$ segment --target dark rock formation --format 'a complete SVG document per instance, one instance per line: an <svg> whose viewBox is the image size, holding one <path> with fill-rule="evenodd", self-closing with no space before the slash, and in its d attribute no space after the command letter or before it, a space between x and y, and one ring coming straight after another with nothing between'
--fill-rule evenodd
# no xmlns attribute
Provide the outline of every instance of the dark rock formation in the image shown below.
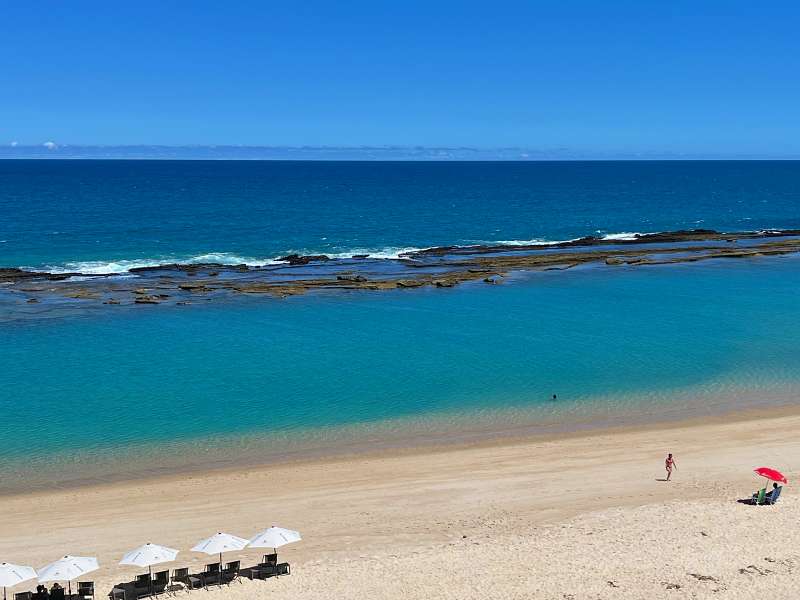
<svg viewBox="0 0 800 600"><path fill-rule="evenodd" d="M79 274L54 274L16 269L0 269L0 292L27 293L32 304L37 300L70 298L114 304L174 304L169 299L173 294L211 301L225 294L257 294L279 299L316 291L375 291L429 286L448 288L467 282L498 283L508 272L561 270L583 265L598 267L622 265L644 268L648 265L688 263L711 259L734 258L741 260L800 253L800 231L776 232L750 232L735 234L699 230L644 235L635 240L606 240L590 238L548 246L480 246L432 249L409 254L403 259L375 259L361 265L348 259L340 261L323 255L309 256L291 255L283 258L283 264L258 267L244 265L198 264L184 265L174 264L132 269L133 278L125 279L100 275L75 281L69 278ZM331 261L332 267L307 264L315 261ZM647 246L654 241L660 242L657 246ZM73 310L77 303L69 303Z"/></svg>
<svg viewBox="0 0 800 600"><path fill-rule="evenodd" d="M293 254L275 259L280 262L285 262L291 265L305 265L312 262L328 261L332 259L326 255L304 255Z"/></svg>
<svg viewBox="0 0 800 600"><path fill-rule="evenodd" d="M182 290L187 291L198 292L209 291L209 288L202 282L187 282L185 283L180 283L177 287Z"/></svg>
<svg viewBox="0 0 800 600"><path fill-rule="evenodd" d="M423 281L411 279L405 279L403 280L397 280L396 284L398 288L413 288L420 287L425 285Z"/></svg>
<svg viewBox="0 0 800 600"><path fill-rule="evenodd" d="M342 281L363 282L367 281L367 278L361 275L353 274L342 274L337 276L337 280Z"/></svg>

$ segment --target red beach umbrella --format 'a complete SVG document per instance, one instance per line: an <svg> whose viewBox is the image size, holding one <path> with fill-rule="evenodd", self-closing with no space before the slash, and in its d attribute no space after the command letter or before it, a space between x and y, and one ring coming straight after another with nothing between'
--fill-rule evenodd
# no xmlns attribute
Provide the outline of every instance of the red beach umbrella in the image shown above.
<svg viewBox="0 0 800 600"><path fill-rule="evenodd" d="M755 473L772 481L786 484L788 482L785 476L780 472L774 469L766 467L760 467L754 470Z"/></svg>

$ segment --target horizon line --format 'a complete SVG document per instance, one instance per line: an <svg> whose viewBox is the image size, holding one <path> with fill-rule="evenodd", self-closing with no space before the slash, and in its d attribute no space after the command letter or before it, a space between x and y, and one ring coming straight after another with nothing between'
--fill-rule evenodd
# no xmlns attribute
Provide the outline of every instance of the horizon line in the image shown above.
<svg viewBox="0 0 800 600"><path fill-rule="evenodd" d="M482 147L472 146L377 145L297 145L193 144L172 145L166 144L59 144L52 142L37 144L12 143L0 146L0 159L111 160L204 160L343 161L400 161L407 162L488 161L523 162L566 161L727 160L800 160L800 152L687 152L660 150L587 150L564 147L538 148L515 146Z"/></svg>

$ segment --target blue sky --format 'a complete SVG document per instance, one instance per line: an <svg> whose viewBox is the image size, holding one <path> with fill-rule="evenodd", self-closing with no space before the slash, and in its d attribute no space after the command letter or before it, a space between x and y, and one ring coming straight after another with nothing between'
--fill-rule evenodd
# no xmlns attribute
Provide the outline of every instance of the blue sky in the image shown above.
<svg viewBox="0 0 800 600"><path fill-rule="evenodd" d="M4 2L0 41L0 143L40 144L46 141L77 144L397 145L568 148L590 151L800 153L800 6L791 3L717 2L491 2L445 1L295 2L198 1L72 2L66 1Z"/></svg>

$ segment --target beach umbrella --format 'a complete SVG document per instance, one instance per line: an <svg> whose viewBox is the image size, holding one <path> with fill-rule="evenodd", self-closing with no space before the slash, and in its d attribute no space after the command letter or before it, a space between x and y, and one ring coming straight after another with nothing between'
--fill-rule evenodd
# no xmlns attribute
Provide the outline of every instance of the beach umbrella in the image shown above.
<svg viewBox="0 0 800 600"><path fill-rule="evenodd" d="M249 547L262 548L272 548L276 551L279 547L302 540L301 536L299 532L279 527L273 526L255 535L249 542Z"/></svg>
<svg viewBox="0 0 800 600"><path fill-rule="evenodd" d="M273 526L255 535L249 542L249 547L262 548L272 548L277 557L277 548L293 542L301 541L301 536L299 532L279 527Z"/></svg>
<svg viewBox="0 0 800 600"><path fill-rule="evenodd" d="M760 467L754 470L755 473L771 481L787 484L788 482L785 476L780 472L774 469L766 467Z"/></svg>
<svg viewBox="0 0 800 600"><path fill-rule="evenodd" d="M36 571L31 567L2 562L0 565L0 584L3 588L3 600L6 600L6 587L10 587L28 580L35 578L37 575Z"/></svg>
<svg viewBox="0 0 800 600"><path fill-rule="evenodd" d="M80 557L67 555L62 558L45 566L38 570L38 579L40 582L59 581L67 581L69 594L71 595L71 581L88 573L98 569L99 565L97 559L93 557Z"/></svg>
<svg viewBox="0 0 800 600"><path fill-rule="evenodd" d="M147 542L147 543L132 550L125 554L119 564L143 567L148 567L150 578L150 586L152 592L152 565L174 561L179 551L171 548Z"/></svg>
<svg viewBox="0 0 800 600"><path fill-rule="evenodd" d="M219 554L220 564L222 561L222 553L227 551L240 550L244 549L248 544L248 540L227 533L219 532L199 542L192 549L192 551L201 552L210 555Z"/></svg>

